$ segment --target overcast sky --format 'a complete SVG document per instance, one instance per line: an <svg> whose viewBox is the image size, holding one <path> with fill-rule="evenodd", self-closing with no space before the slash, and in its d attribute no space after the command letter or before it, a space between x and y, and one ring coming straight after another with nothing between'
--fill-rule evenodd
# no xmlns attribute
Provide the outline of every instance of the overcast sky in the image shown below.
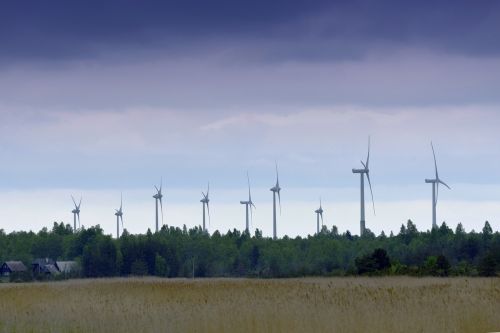
<svg viewBox="0 0 500 333"><path fill-rule="evenodd" d="M430 140L435 144L440 175L453 189L440 189L438 219L454 226L461 221L468 230L480 230L486 220L500 230L500 93L500 1L262 1L58 1L7 1L0 12L0 227L6 230L37 230L56 221L72 222L70 195L84 196L81 215L84 226L99 224L110 234L115 228L114 210L123 191L125 227L132 232L143 232L154 225L153 186L163 177L166 210L165 224L191 227L201 223L201 193L211 181L211 231L244 227L244 207L238 203L246 197L246 171L250 173L255 210L253 226L271 234L271 202L275 160L279 165L283 210L278 220L279 236L315 233L315 211L322 196L327 226L337 225L341 231L359 232L359 178L350 171L366 158L368 135L373 142L370 165L377 215L367 213L367 227L376 232L397 230L409 218L423 231L431 227L431 187L423 181L434 174Z"/></svg>

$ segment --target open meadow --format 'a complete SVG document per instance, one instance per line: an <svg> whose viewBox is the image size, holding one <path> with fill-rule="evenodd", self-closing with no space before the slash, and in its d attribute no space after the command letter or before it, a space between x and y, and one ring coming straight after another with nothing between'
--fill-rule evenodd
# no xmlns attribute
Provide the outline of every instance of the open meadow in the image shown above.
<svg viewBox="0 0 500 333"><path fill-rule="evenodd" d="M0 284L2 299L0 306L0 330L6 332L40 331L45 332L259 332L267 331L278 332L475 332L500 331L500 279L466 278L427 278L392 277L388 278L315 278L270 280L248 279L208 279L192 280L145 278L133 278L65 281L61 282L20 284Z"/></svg>

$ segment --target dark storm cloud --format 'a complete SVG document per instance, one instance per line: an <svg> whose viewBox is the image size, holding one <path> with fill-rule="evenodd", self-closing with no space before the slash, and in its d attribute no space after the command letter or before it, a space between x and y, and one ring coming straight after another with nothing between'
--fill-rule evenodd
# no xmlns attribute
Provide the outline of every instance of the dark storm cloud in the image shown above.
<svg viewBox="0 0 500 333"><path fill-rule="evenodd" d="M388 45L396 47L421 47L468 55L497 55L500 51L500 1L304 1L278 0L230 1L226 0L140 1L61 1L12 1L3 3L0 13L0 60L11 61L77 59L100 56L109 51L136 49L160 51L170 55L198 52L213 46L212 39L223 45L247 45L251 51L245 49L244 56L275 60L288 59L307 60L347 58L362 56L371 49Z"/></svg>

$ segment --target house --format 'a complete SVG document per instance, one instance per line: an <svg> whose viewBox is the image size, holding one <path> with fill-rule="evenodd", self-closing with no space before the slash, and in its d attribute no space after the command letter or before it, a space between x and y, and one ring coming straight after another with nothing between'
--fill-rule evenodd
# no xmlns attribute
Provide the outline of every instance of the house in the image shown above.
<svg viewBox="0 0 500 333"><path fill-rule="evenodd" d="M69 274L73 273L78 270L78 265L76 261L56 261L55 266L59 272L65 274Z"/></svg>
<svg viewBox="0 0 500 333"><path fill-rule="evenodd" d="M0 275L3 276L10 276L10 274L18 272L26 272L27 270L26 266L20 261L6 261L8 262L4 262L0 268Z"/></svg>
<svg viewBox="0 0 500 333"><path fill-rule="evenodd" d="M41 274L54 275L58 274L59 272L55 265L55 261L49 258L43 258L39 259L35 259L32 263L32 270L35 275Z"/></svg>

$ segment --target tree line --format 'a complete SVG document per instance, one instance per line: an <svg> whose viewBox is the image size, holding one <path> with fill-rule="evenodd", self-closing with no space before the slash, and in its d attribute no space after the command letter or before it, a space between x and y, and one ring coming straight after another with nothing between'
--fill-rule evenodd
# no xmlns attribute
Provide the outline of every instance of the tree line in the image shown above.
<svg viewBox="0 0 500 333"><path fill-rule="evenodd" d="M152 275L166 277L247 277L274 278L312 276L382 275L449 276L495 276L500 270L500 233L493 231L488 221L480 232L466 232L460 223L454 230L444 223L438 228L428 231L419 231L411 220L401 226L399 233L386 236L383 232L377 236L368 230L361 238L348 232L340 234L335 226L330 229L324 227L318 235L292 238L286 236L277 240L261 236L262 232L257 229L253 235L235 230L229 230L225 235L217 231L210 234L197 227L191 229L165 226L156 234L149 231L145 234L132 235L125 230L119 240L105 234L99 225L74 232L70 225L55 222L51 230L44 228L38 232L12 232L8 234L0 229L0 261L20 260L29 266L34 258L51 258L57 260L76 260L79 264L81 277L101 277L143 275Z"/></svg>

